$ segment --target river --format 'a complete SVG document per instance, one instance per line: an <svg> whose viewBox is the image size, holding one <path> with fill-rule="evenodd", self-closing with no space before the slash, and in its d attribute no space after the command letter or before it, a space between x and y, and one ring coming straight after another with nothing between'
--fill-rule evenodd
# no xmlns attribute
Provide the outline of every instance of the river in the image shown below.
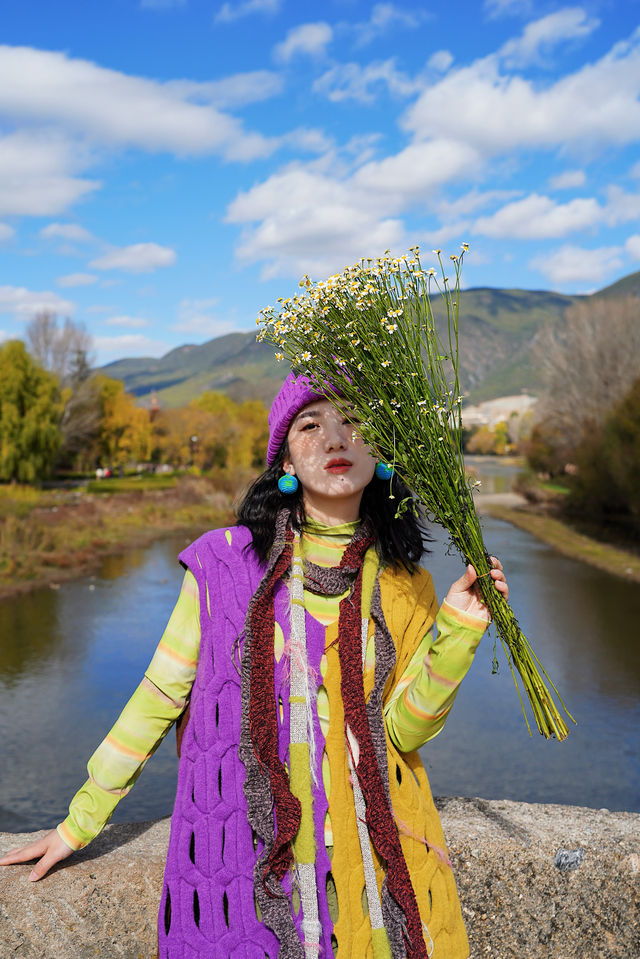
<svg viewBox="0 0 640 959"><path fill-rule="evenodd" d="M506 659L498 642L499 673L491 675L494 641L492 631L484 638L442 734L420 750L435 794L574 804L640 812L640 645L637 640L640 617L640 587L564 557L511 525L486 518L482 521L489 550L501 557L510 582L512 604L521 625L578 723L563 743L528 734ZM50 827L64 818L69 799L86 778L86 762L142 676L177 596L182 574L175 558L186 541L176 537L104 561L97 575L0 602L0 734L3 758L0 785L0 830L19 831ZM138 821L171 813L176 774L175 740L170 732L129 796L117 808L114 821ZM446 536L439 530L426 561L441 596L461 570L460 559L447 553ZM507 489L511 468L479 462L478 469L487 491Z"/></svg>

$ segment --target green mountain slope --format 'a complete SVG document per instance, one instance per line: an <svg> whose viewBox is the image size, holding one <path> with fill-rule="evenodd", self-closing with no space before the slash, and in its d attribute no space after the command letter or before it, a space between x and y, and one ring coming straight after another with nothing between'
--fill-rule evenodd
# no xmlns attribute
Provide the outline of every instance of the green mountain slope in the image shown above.
<svg viewBox="0 0 640 959"><path fill-rule="evenodd" d="M282 365L277 362L270 346L256 342L254 333L233 333L209 341L201 345L186 345L175 349L159 359L144 358L120 360L104 366L101 370L105 375L122 380L127 391L148 403L154 393L159 404L169 408L184 405L208 389L224 392L235 400L260 399L266 403L271 401L284 375Z"/></svg>
<svg viewBox="0 0 640 959"><path fill-rule="evenodd" d="M630 296L640 298L640 271L624 277L595 294L595 296L618 297L626 297Z"/></svg>
<svg viewBox="0 0 640 959"><path fill-rule="evenodd" d="M501 290L478 288L462 292L460 303L460 360L463 391L471 403L522 391L537 393L541 386L539 377L530 358L536 336L545 324L560 321L565 310L576 298L543 291Z"/></svg>
<svg viewBox="0 0 640 959"><path fill-rule="evenodd" d="M536 337L544 324L561 321L566 307L584 297L573 297L545 291L509 290L477 288L462 291L460 311L461 375L463 389L469 401L476 402L522 391L538 393L542 385L532 357ZM220 390L235 400L260 399L269 405L287 371L286 365L276 361L270 345L256 342L254 332L239 332L216 338L200 345L185 345L175 349L159 359L146 358L118 360L102 368L100 372L123 381L126 389L138 397L141 404L149 405L153 394L161 406L174 407L184 405L206 390ZM616 282L592 296L640 296L640 271Z"/></svg>

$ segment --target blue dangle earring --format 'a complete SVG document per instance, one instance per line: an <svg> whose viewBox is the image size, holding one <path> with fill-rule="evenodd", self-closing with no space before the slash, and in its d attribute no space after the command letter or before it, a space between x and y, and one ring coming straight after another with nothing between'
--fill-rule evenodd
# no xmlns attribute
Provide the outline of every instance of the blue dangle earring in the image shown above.
<svg viewBox="0 0 640 959"><path fill-rule="evenodd" d="M279 479L277 484L280 491L285 495L292 495L297 492L299 486L299 482L295 474L284 473Z"/></svg>
<svg viewBox="0 0 640 959"><path fill-rule="evenodd" d="M384 480L388 480L392 477L394 473L394 469L392 465L385 462L381 461L377 463L375 470L375 474L378 479Z"/></svg>

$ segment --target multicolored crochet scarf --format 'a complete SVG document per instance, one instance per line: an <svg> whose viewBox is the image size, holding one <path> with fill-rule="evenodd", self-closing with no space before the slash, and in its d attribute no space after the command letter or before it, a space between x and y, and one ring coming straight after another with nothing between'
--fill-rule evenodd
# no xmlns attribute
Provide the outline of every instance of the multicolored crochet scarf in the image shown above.
<svg viewBox="0 0 640 959"><path fill-rule="evenodd" d="M330 568L307 564L304 586L315 592L336 595L351 591L339 604L338 647L345 720L345 748L349 751L357 814L363 812L370 842L360 836L366 875L366 851L372 871L371 844L386 867L379 908L394 959L408 956L427 959L421 919L390 802L385 732L382 708L382 691L395 662L395 648L384 619L377 576L371 598L371 615L374 621L376 658L374 689L367 703L363 683L363 617L367 624L369 615L363 616L363 572L365 555L376 539L366 521L357 530L338 567ZM292 844L301 822L301 802L292 792L289 777L278 753L278 719L274 688L274 592L277 584L292 567L295 537L288 510L278 516L275 538L266 572L250 603L247 615L242 660L242 718L240 756L246 768L245 792L250 825L265 845L254 869L254 890L263 919L279 939L283 959L303 957L306 952L293 922L291 904L283 889L282 880L294 863Z"/></svg>

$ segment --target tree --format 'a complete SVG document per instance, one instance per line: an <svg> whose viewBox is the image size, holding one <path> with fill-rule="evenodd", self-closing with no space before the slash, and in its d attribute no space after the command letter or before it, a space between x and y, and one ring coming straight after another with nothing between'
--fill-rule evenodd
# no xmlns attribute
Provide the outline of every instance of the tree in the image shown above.
<svg viewBox="0 0 640 959"><path fill-rule="evenodd" d="M82 323L74 322L68 318L62 324L54 313L44 311L37 314L27 326L26 335L29 352L38 364L58 377L63 388L64 409L61 420L62 441L59 462L67 466L76 465L88 466L94 452L93 447L98 433L100 420L99 393L91 375L92 352L92 338Z"/></svg>
<svg viewBox="0 0 640 959"><path fill-rule="evenodd" d="M61 422L62 442L60 460L63 465L84 469L92 467L97 454L95 448L100 430L101 418L100 393L99 384L96 377L91 376L80 381L74 389L68 388L63 392L66 400Z"/></svg>
<svg viewBox="0 0 640 959"><path fill-rule="evenodd" d="M125 392L122 382L99 374L94 377L95 387L97 391L100 414L100 421L97 441L98 451L106 465L122 466L131 461L147 460L150 454L151 444L151 426L148 411L135 406L134 398Z"/></svg>
<svg viewBox="0 0 640 959"><path fill-rule="evenodd" d="M194 466L201 470L207 470L215 466L225 466L225 454L216 425L216 420L213 415L192 405L184 407L160 411L153 422L154 461L169 463L176 467Z"/></svg>
<svg viewBox="0 0 640 959"><path fill-rule="evenodd" d="M59 324L57 315L43 310L33 318L26 328L26 336L28 349L32 357L41 367L57 376L63 385L69 385L74 388L90 375L92 344L92 338L82 323L74 322L68 318Z"/></svg>
<svg viewBox="0 0 640 959"><path fill-rule="evenodd" d="M265 455L269 436L268 419L268 413L263 403L258 400L248 400L240 405L238 409L236 435L237 439L233 449L233 457L237 466L247 468L265 468Z"/></svg>
<svg viewBox="0 0 640 959"><path fill-rule="evenodd" d="M576 451L577 472L571 483L572 488L569 500L569 509L579 515L631 526L640 534L640 401L640 376L625 397L610 413L601 429L585 439Z"/></svg>
<svg viewBox="0 0 640 959"><path fill-rule="evenodd" d="M21 341L10 341L0 348L0 479L6 481L15 480L27 483L32 483L48 475L60 445L61 439L59 424L63 408L63 402L56 377L41 368L33 361Z"/></svg>
<svg viewBox="0 0 640 959"><path fill-rule="evenodd" d="M483 425L473 432L466 440L465 451L470 454L485 455L491 454L502 455L512 450L512 446L509 441L508 426L506 422L500 421L492 428L487 425Z"/></svg>
<svg viewBox="0 0 640 959"><path fill-rule="evenodd" d="M620 298L591 297L570 307L566 312L564 323L555 323L544 330L535 348L547 387L547 393L538 406L538 419L546 440L555 443L554 457L565 463L572 462L577 448L583 440L603 425L611 408L620 402L640 373L640 301L635 297Z"/></svg>
<svg viewBox="0 0 640 959"><path fill-rule="evenodd" d="M268 433L267 412L261 402L251 400L239 405L225 395L214 391L207 391L186 407L162 411L153 419L154 461L164 460L177 466L193 466L204 471L215 469L231 474L255 469L263 466Z"/></svg>
<svg viewBox="0 0 640 959"><path fill-rule="evenodd" d="M263 464L268 435L267 412L261 401L251 400L238 404L222 393L208 390L196 400L193 405L214 415L219 436L218 447L224 449L223 464L228 470L249 469L258 467Z"/></svg>

